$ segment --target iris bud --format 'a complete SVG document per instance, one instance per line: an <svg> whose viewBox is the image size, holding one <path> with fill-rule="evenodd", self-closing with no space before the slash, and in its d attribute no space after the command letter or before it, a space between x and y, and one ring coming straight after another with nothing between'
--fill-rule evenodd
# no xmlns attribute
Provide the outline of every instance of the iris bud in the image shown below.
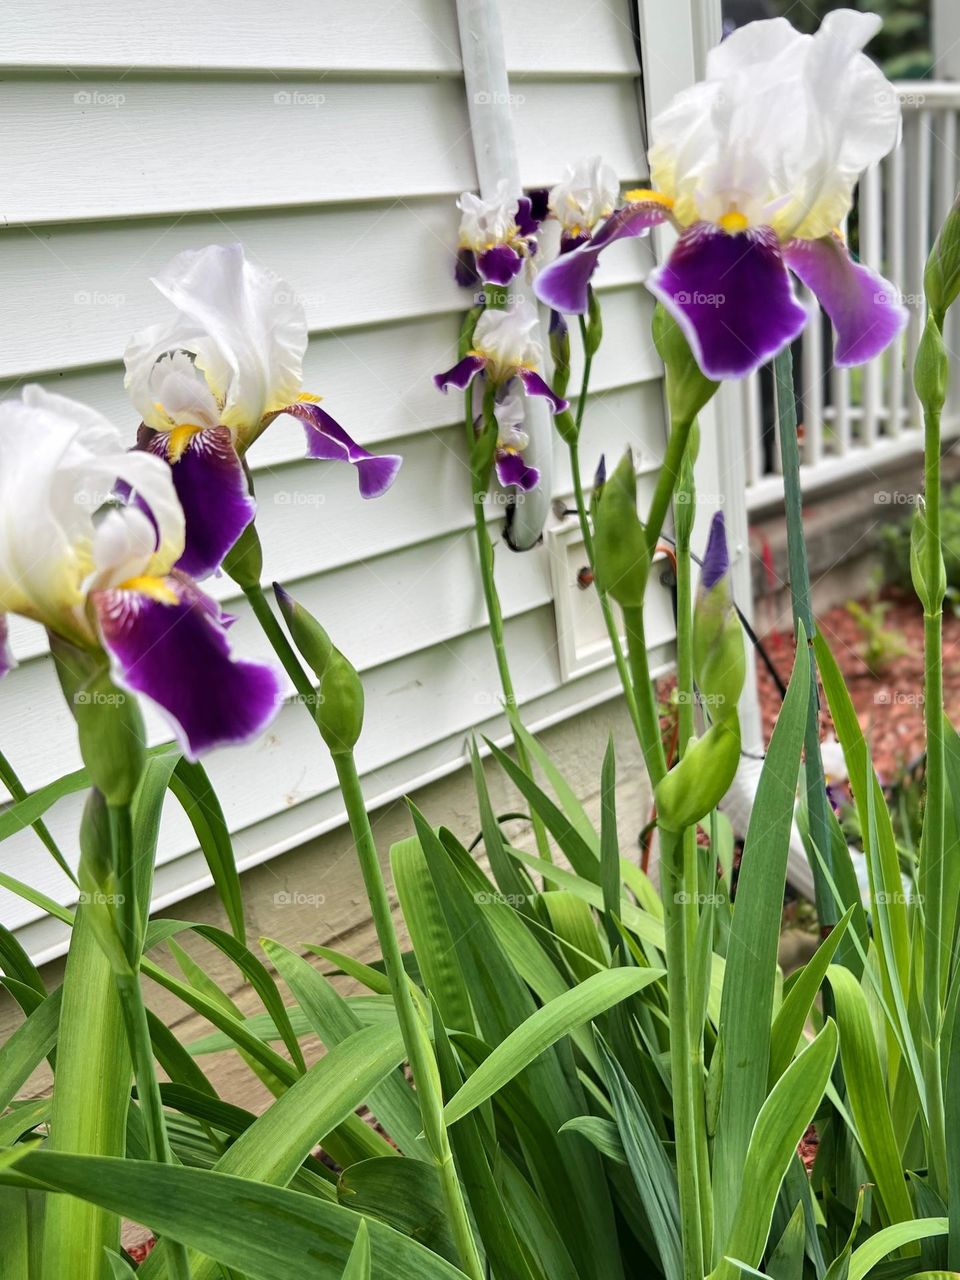
<svg viewBox="0 0 960 1280"><path fill-rule="evenodd" d="M948 309L960 294L960 200L958 200L948 213L929 256L924 273L924 289L928 303L939 327L941 327Z"/></svg>
<svg viewBox="0 0 960 1280"><path fill-rule="evenodd" d="M570 344L568 324L560 312L551 309L549 328L549 345L553 367L552 388L558 396L564 398L570 377Z"/></svg>
<svg viewBox="0 0 960 1280"><path fill-rule="evenodd" d="M589 286L588 293L588 310L585 335L585 352L588 357L595 355L601 344L603 335L603 324L599 301L593 288Z"/></svg>
<svg viewBox="0 0 960 1280"><path fill-rule="evenodd" d="M363 723L364 697L362 684L354 667L332 643L328 635L312 615L275 582L274 591L291 636L301 655L320 680L315 718L322 737L333 754L349 752L359 739Z"/></svg>
<svg viewBox="0 0 960 1280"><path fill-rule="evenodd" d="M917 394L926 413L939 415L945 403L948 381L948 361L940 329L933 316L929 315L918 347L914 368L914 383Z"/></svg>
<svg viewBox="0 0 960 1280"><path fill-rule="evenodd" d="M699 449L699 431L695 423L691 430L681 464L676 491L674 497L674 516L676 543L678 549L689 548L694 522L696 502L696 491L694 473L694 466Z"/></svg>
<svg viewBox="0 0 960 1280"><path fill-rule="evenodd" d="M672 423L691 423L717 391L719 384L706 377L701 370L686 338L675 320L661 304L656 304L653 321L653 337L656 348L664 364L668 405Z"/></svg>
<svg viewBox="0 0 960 1280"><path fill-rule="evenodd" d="M647 546L643 526L637 514L636 499L636 478L631 450L627 451L609 479L604 480L595 494L593 506L595 567L599 588L625 607L642 607L651 559Z"/></svg>
<svg viewBox="0 0 960 1280"><path fill-rule="evenodd" d="M112 849L108 807L103 794L95 788L89 793L84 807L79 834L81 856L78 875L81 907L115 973L129 972L130 968L118 928L118 905L122 902Z"/></svg>
<svg viewBox="0 0 960 1280"><path fill-rule="evenodd" d="M694 825L708 815L720 802L732 783L739 766L741 747L739 721L735 712L728 720L715 722L703 737L692 741L679 762L668 772L655 789L658 824L665 830L680 832Z"/></svg>
<svg viewBox="0 0 960 1280"><path fill-rule="evenodd" d="M145 732L142 718L136 699L113 684L106 655L100 650L81 648L50 631L49 642L61 686L77 725L80 751L92 783L103 795L109 805L118 806L129 804L139 783L145 764Z"/></svg>
<svg viewBox="0 0 960 1280"><path fill-rule="evenodd" d="M937 568L933 580L929 580L926 546L928 533L925 504L921 501L918 505L912 521L910 548L910 563L912 583L917 596L923 606L926 613L932 615L939 612L946 594L947 583L945 566L942 553L938 557Z"/></svg>
<svg viewBox="0 0 960 1280"><path fill-rule="evenodd" d="M717 511L713 518L695 603L692 638L694 677L713 722L726 722L736 715L739 699L745 683L746 665L744 642L740 622L733 605L729 582L729 560L722 512Z"/></svg>

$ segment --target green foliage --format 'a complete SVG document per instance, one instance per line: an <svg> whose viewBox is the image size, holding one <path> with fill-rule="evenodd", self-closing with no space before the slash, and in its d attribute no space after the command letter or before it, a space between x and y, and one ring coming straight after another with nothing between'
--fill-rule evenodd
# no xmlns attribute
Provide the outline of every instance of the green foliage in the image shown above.
<svg viewBox="0 0 960 1280"><path fill-rule="evenodd" d="M893 661L907 652L907 642L902 632L886 625L885 619L891 607L888 601L874 600L865 605L850 599L845 607L859 628L863 637L858 651L871 674L878 677L882 675Z"/></svg>

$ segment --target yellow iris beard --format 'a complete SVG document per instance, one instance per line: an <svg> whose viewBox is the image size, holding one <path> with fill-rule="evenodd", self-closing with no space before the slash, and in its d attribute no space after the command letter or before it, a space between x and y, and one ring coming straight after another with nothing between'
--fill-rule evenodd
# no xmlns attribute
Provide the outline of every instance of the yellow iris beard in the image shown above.
<svg viewBox="0 0 960 1280"><path fill-rule="evenodd" d="M140 575L131 578L120 584L120 589L134 591L151 599L164 604L178 604L178 596L171 586L162 578L148 575Z"/></svg>

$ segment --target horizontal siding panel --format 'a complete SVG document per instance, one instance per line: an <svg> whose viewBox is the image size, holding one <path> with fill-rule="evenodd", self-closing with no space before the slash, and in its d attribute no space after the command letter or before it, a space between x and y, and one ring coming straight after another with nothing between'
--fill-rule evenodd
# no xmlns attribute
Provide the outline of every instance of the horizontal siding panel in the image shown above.
<svg viewBox="0 0 960 1280"><path fill-rule="evenodd" d="M451 0L370 0L347 5L341 0L287 0L280 6L270 0L203 0L168 0L160 21L138 21L124 0L97 0L61 7L53 24L47 0L22 0L0 12L0 64L7 67L132 68L192 70L303 70L459 74L461 65L455 7ZM501 8L508 63L511 69L541 74L585 71L636 75L637 67L627 0L607 0L602 5L586 6L579 0L534 0L523 5L505 5Z"/></svg>
<svg viewBox="0 0 960 1280"><path fill-rule="evenodd" d="M468 536L473 528L462 426L415 438L405 445L405 464L390 494L360 508L352 470L309 460L258 475L258 527L266 552L266 573L296 590L316 578L334 607L340 599L355 600L363 588L376 602L381 581L387 590L400 571L396 563L399 553L411 552L409 573L399 589L415 613L421 610L424 625L400 640L407 649L429 644L436 584L431 578L433 561L443 565L447 538ZM630 443L649 468L638 483L642 511L648 503L661 428L659 383L651 383L599 395L587 410L582 448L584 475L592 475L601 454L615 460ZM521 609L529 587L529 565L541 557L543 548L521 555L505 555L498 562L498 576L508 612ZM394 629L367 631L362 625L349 651L356 665L367 667L390 656L388 641ZM14 618L11 628L12 649L21 661L47 649L42 629ZM567 452L556 440L553 494L569 496L572 488ZM236 587L224 576L207 584L212 593L235 610ZM466 580L447 565L442 591L456 601ZM473 613L460 610L464 629ZM544 592L537 603L550 599L544 576ZM318 609L321 616L329 617L329 609Z"/></svg>
<svg viewBox="0 0 960 1280"><path fill-rule="evenodd" d="M452 735L465 735L491 718L499 704L500 693L490 639L483 629L375 669L364 677L367 705L365 730L357 750L361 773L373 772ZM245 828L335 788L334 769L310 722L296 703L287 703L267 735L251 746L218 752L205 763L234 830L239 860L250 852L241 834ZM560 688L553 609L547 604L506 623L506 639L520 705ZM70 716L56 692L53 672L47 663L21 673L30 677L30 690L20 687L11 700L11 713L18 716L49 712L51 739L65 744L69 767L79 766ZM33 832L25 832L0 844L0 869L24 879L43 892L69 902L69 884L47 854L39 849ZM158 862L171 861L196 847L189 826L174 804L167 807ZM71 860L75 859L76 833L82 796L63 799L49 815L49 826ZM663 646L674 634L669 595L659 590L647 604L650 645ZM0 916L12 929L38 916L35 909L0 889ZM32 785L34 770L27 766L23 772Z"/></svg>
<svg viewBox="0 0 960 1280"><path fill-rule="evenodd" d="M462 403L459 397L439 394L431 376L454 362L462 316L460 311L392 325L314 336L305 358L304 387L323 396L326 407L363 443L371 447L391 440L402 453L406 437L450 425ZM654 301L648 291L630 286L599 289L607 338L594 359L590 386L598 392L658 378L663 370L649 334ZM135 439L136 419L123 386L123 368L118 364L56 375L41 375L40 381L49 389L91 405ZM301 428L289 420L279 420L259 439L249 458L254 471L294 461L304 456ZM573 333L571 388L578 388L583 364L578 336ZM0 387L0 397L21 393L21 379ZM612 247L607 265L616 271L619 249L627 245ZM468 291L458 291L461 308L471 299ZM162 299L157 295L157 317L163 312Z"/></svg>
<svg viewBox="0 0 960 1280"><path fill-rule="evenodd" d="M0 233L0 277L4 282L4 306L0 311L0 379L117 362L133 332L163 319L170 311L148 279L180 251L212 243L244 242L252 259L271 268L291 285L303 301L311 329L338 334L346 350L354 342L353 328L463 311L466 293L455 284L450 266L458 221L451 200L426 200L382 207L233 215L228 219L209 214L176 221L120 222L107 227L58 225L35 230L8 229ZM612 247L604 262L602 279L607 286L637 282L649 271L651 259L648 241L635 239Z"/></svg>
<svg viewBox="0 0 960 1280"><path fill-rule="evenodd" d="M82 80L72 77L12 79L3 83L0 146L18 182L6 184L0 209L7 224L189 213L203 207L227 210L420 197L436 193L455 194L476 182L472 153L464 142L469 129L463 85L455 80L396 82L292 79L255 81L213 80ZM526 83L515 95L514 117L524 181L536 186L555 182L570 159L599 150L626 180L643 173L633 82Z"/></svg>

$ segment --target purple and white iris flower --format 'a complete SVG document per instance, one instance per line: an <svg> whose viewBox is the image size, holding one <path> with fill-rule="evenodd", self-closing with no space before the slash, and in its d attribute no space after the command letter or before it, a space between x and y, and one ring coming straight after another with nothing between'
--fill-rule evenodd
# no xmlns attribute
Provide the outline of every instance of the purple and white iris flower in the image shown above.
<svg viewBox="0 0 960 1280"><path fill-rule="evenodd" d="M527 195L512 199L508 194L509 185L506 179L501 179L494 198L487 200L465 191L456 203L461 215L456 272L457 282L464 286L486 283L502 286L509 284L521 272L525 260L537 251L536 235L540 220L535 214L533 199Z"/></svg>
<svg viewBox="0 0 960 1280"><path fill-rule="evenodd" d="M290 413L304 424L308 457L349 462L357 469L361 497L376 498L390 487L402 462L398 456L375 456L356 444L335 419L319 407L316 397L302 391L302 362L309 338L305 314L301 303L285 281L247 261L242 244L182 252L152 281L177 311L170 321L135 334L127 349L125 386L143 421L140 445L172 466L175 488L187 518L187 543L177 568L197 579L213 573L256 514L243 459L244 453L277 416Z"/></svg>
<svg viewBox="0 0 960 1280"><path fill-rule="evenodd" d="M499 427L495 461L498 478L502 484L528 490L538 484L538 470L524 463L523 452L530 440L520 426L523 419L523 395L543 397L554 415L567 408L568 402L555 394L536 369L543 359L542 346L531 336L538 323L537 315L518 309L504 310L486 309L477 320L471 351L451 369L434 377L435 386L446 393L450 387L466 392L479 374L494 391L494 413Z"/></svg>
<svg viewBox="0 0 960 1280"><path fill-rule="evenodd" d="M580 160L568 168L562 181L550 190L548 197L548 210L560 226L560 253L566 253L589 240L596 226L612 214L619 201L620 185L615 171L596 156Z"/></svg>
<svg viewBox="0 0 960 1280"><path fill-rule="evenodd" d="M6 635L5 614L20 614L79 649L106 656L114 684L150 700L169 723L187 758L193 759L216 746L243 742L259 735L282 702L280 681L270 666L234 659L225 631L231 620L178 568L185 544L185 520L168 465L148 452L127 451L118 431L106 419L82 404L29 385L20 399L0 402L0 638ZM0 642L0 675L15 664L5 643Z"/></svg>
<svg viewBox="0 0 960 1280"><path fill-rule="evenodd" d="M646 282L682 328L704 373L716 380L746 376L794 340L805 326L806 312L794 293L791 271L816 295L836 329L834 363L847 367L877 356L902 330L908 317L895 288L871 269L852 260L838 229L851 208L854 189L863 171L889 153L899 142L902 115L896 91L862 50L882 24L878 16L841 9L828 14L816 35L801 35L783 18L754 22L738 30L708 55L706 79L679 94L652 123L651 190L633 191L588 240L544 269L535 282L536 295L556 310L583 314L587 311L589 284L602 250L619 239L641 235L657 224L670 222L681 234L668 259Z"/></svg>

